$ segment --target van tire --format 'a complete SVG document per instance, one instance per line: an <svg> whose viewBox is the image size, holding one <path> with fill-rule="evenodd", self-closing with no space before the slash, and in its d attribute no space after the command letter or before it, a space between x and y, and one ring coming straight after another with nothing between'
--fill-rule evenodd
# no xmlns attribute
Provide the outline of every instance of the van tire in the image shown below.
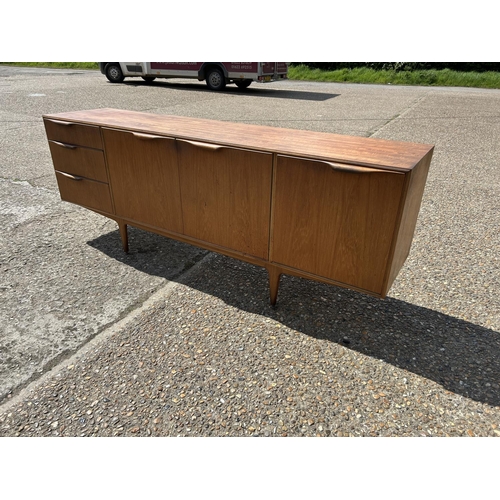
<svg viewBox="0 0 500 500"><path fill-rule="evenodd" d="M252 82L252 80L248 79L247 80L243 80L235 81L236 86L240 89L245 89L250 86L250 85Z"/></svg>
<svg viewBox="0 0 500 500"><path fill-rule="evenodd" d="M154 81L156 78L157 77L147 76L143 76L142 78L146 83L150 83Z"/></svg>
<svg viewBox="0 0 500 500"><path fill-rule="evenodd" d="M106 65L105 72L106 76L108 80L112 83L120 83L124 81L124 76L119 64L115 63L109 63Z"/></svg>
<svg viewBox="0 0 500 500"><path fill-rule="evenodd" d="M212 90L217 91L224 89L226 85L225 77L220 69L216 67L207 69L206 79L206 83L208 87Z"/></svg>

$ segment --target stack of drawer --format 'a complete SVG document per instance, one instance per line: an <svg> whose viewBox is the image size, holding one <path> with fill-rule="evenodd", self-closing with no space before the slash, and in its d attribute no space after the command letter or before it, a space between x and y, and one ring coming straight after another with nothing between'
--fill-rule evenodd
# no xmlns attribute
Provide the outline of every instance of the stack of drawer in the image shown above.
<svg viewBox="0 0 500 500"><path fill-rule="evenodd" d="M71 202L101 212L110 214L114 213L109 186L109 181L104 156L103 146L99 127L49 119L44 121L50 149L55 170L59 189L62 200Z"/></svg>

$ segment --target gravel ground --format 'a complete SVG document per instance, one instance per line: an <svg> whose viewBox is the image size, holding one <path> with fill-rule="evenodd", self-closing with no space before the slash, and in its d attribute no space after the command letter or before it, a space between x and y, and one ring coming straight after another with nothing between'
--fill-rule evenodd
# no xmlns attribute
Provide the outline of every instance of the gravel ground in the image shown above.
<svg viewBox="0 0 500 500"><path fill-rule="evenodd" d="M57 369L0 415L0 434L6 436L500 436L499 376L500 345L497 333L396 299L379 300L329 286L284 276L277 307L267 305L267 278L265 270L210 253L179 282L167 286L161 295L154 296L133 319L111 334L104 334L86 351ZM209 285L212 294L204 293Z"/></svg>

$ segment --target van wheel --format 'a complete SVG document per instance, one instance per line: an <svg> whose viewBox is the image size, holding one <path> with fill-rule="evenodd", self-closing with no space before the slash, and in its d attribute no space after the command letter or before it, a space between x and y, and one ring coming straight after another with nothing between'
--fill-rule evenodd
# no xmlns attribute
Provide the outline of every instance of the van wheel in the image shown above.
<svg viewBox="0 0 500 500"><path fill-rule="evenodd" d="M147 76L143 76L142 78L146 83L150 83L152 82L157 78L155 77Z"/></svg>
<svg viewBox="0 0 500 500"><path fill-rule="evenodd" d="M248 87L249 87L252 82L252 80L246 79L248 80L243 80L235 81L235 83L239 89L244 89Z"/></svg>
<svg viewBox="0 0 500 500"><path fill-rule="evenodd" d="M105 73L108 80L113 83L119 83L123 82L124 78L124 76L121 69L119 65L115 63L110 63L106 66L105 71Z"/></svg>
<svg viewBox="0 0 500 500"><path fill-rule="evenodd" d="M224 76L222 72L219 68L212 68L208 70L206 78L206 82L208 87L212 90L216 91L221 90L225 88L226 84Z"/></svg>

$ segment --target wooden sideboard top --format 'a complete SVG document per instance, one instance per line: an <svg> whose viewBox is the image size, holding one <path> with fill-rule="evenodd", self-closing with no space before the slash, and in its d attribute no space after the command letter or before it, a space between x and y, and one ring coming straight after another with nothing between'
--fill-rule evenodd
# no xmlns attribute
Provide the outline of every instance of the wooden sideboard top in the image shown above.
<svg viewBox="0 0 500 500"><path fill-rule="evenodd" d="M307 131L185 117L155 114L108 108L43 115L47 119L69 121L146 133L175 137L188 140L203 141L229 146L310 158L365 166L382 167L399 171L408 171L415 167L422 158L433 150L433 145L394 141L334 134L322 132Z"/></svg>

